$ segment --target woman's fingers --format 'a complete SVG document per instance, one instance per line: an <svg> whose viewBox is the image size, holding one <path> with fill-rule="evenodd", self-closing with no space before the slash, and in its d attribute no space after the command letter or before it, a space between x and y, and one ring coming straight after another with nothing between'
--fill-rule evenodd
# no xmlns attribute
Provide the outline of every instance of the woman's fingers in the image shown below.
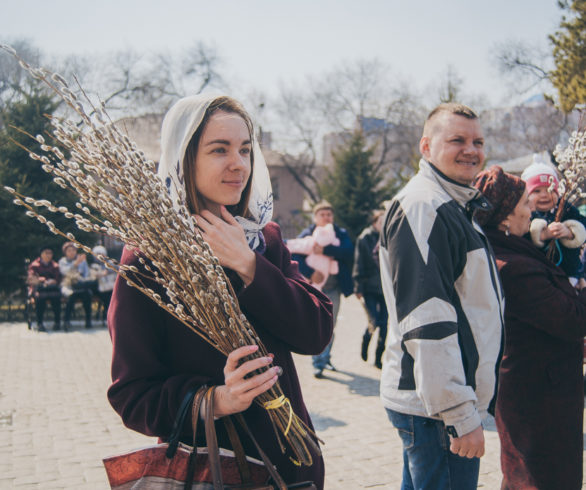
<svg viewBox="0 0 586 490"><path fill-rule="evenodd" d="M222 205L221 208L221 213L222 217L225 221L231 225L241 226L238 222L234 217L227 209L226 207Z"/></svg>
<svg viewBox="0 0 586 490"><path fill-rule="evenodd" d="M257 351L259 347L258 345L249 345L238 348L233 351L227 356L227 360L224 371L233 371L237 369L239 364L240 360L249 355Z"/></svg>

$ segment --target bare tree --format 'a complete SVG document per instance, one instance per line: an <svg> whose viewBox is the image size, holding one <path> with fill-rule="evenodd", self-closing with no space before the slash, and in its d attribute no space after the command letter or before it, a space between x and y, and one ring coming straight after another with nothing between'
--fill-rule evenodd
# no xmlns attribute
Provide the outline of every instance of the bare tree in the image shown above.
<svg viewBox="0 0 586 490"><path fill-rule="evenodd" d="M308 78L305 88L283 86L275 106L283 128L282 144L289 150L282 158L282 163L306 192L310 200L315 201L321 197L320 182L331 159L331 151L346 143L356 129L364 132L368 145L372 147L378 168L383 168L388 178L397 178L406 169L410 169L413 158L412 146L418 143L422 109L410 86L391 77L389 67L377 60L359 60L352 63L347 63L327 72Z"/></svg>
<svg viewBox="0 0 586 490"><path fill-rule="evenodd" d="M541 85L551 87L550 80L550 68L552 61L551 54L538 46L533 45L520 41L509 40L496 46L494 58L498 69L501 74L513 82L518 93L525 93Z"/></svg>
<svg viewBox="0 0 586 490"><path fill-rule="evenodd" d="M89 67L85 63L85 59L74 59L76 66L85 68L79 77L87 93L107 106L110 113L118 116L137 115L152 112L165 112L176 99L186 95L199 93L209 86L222 86L223 82L218 70L220 59L213 48L199 42L177 55L166 52L144 53L128 50L111 53L101 56Z"/></svg>

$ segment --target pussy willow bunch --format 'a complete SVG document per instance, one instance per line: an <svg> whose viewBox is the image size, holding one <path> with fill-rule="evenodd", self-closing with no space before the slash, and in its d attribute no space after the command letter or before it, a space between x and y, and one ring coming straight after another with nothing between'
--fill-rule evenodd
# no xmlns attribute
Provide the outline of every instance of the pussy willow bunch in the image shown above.
<svg viewBox="0 0 586 490"><path fill-rule="evenodd" d="M0 45L19 60L20 64L32 77L46 83L80 118L82 123L66 118L49 117L52 128L52 136L68 153L68 157L55 145L48 144L42 134L34 137L41 145L42 154L28 152L31 158L40 162L44 170L53 176L53 181L62 188L72 190L78 197L75 210L23 195L10 187L4 188L14 196L14 204L26 207L26 214L47 226L52 233L62 236L124 278L129 285L137 289L219 351L226 355L241 346L255 344L260 347L253 357L267 356L267 352L254 329L241 311L232 286L218 260L198 230L195 220L181 202L174 206L161 179L157 175L155 166L134 143L111 122L103 106L97 107L86 101L91 108L90 116L82 103L61 76L41 68L32 68L9 47ZM312 465L310 447L319 452L314 433L296 416L277 382L271 389L257 397L255 401L267 410L282 451L286 451L283 438L295 456L291 459L298 464ZM72 233L64 233L50 220L39 212L41 207L52 213L59 213L74 221L79 230L104 234L120 240L133 249L143 269L121 264L106 256L93 254L91 248L79 242Z"/></svg>
<svg viewBox="0 0 586 490"><path fill-rule="evenodd" d="M559 144L554 151L554 155L560 171L562 175L559 185L559 191L560 197L555 217L556 222L561 221L564 212L567 206L570 206L578 200L586 198L586 128L582 117L580 121L578 130L574 131L571 135L568 142L568 146L563 148ZM556 247L549 247L547 254L548 259L553 260L556 251Z"/></svg>

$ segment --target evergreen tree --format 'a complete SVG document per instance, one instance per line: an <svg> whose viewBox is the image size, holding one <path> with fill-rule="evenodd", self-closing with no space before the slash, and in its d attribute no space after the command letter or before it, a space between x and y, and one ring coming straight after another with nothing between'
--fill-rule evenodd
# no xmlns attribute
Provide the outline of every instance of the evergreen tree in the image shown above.
<svg viewBox="0 0 586 490"><path fill-rule="evenodd" d="M550 78L559 95L560 106L564 112L568 113L577 105L586 103L586 0L564 0L557 3L566 14L562 18L559 30L548 37L553 46L553 56L556 68L550 73Z"/></svg>
<svg viewBox="0 0 586 490"><path fill-rule="evenodd" d="M328 172L322 186L322 197L330 202L334 208L336 224L346 228L353 241L365 227L369 225L371 212L381 207L382 202L390 196L389 188L383 185L383 178L381 170L371 159L374 150L366 148L366 142L362 132L355 132L347 144L338 151L333 153L334 159L334 168Z"/></svg>
<svg viewBox="0 0 586 490"><path fill-rule="evenodd" d="M57 205L64 205L71 209L75 201L73 194L62 189L52 182L51 176L42 170L40 162L32 160L20 145L38 153L42 153L36 141L16 128L23 130L31 135L44 134L46 140L50 142L50 137L44 133L51 128L47 116L53 113L58 105L54 98L39 90L32 90L5 105L0 115L2 123L0 130L0 220L2 227L0 238L0 294L10 294L23 290L25 273L25 259L33 259L38 256L40 245L47 245L53 247L57 259L62 254L60 249L64 239L53 234L43 225L27 216L22 207L14 206L11 195L4 191L3 186L11 186L24 195L39 199L46 199ZM71 231L80 238L87 239L89 234L82 234L75 228L75 224L58 215L48 213L47 217L53 221L63 231Z"/></svg>

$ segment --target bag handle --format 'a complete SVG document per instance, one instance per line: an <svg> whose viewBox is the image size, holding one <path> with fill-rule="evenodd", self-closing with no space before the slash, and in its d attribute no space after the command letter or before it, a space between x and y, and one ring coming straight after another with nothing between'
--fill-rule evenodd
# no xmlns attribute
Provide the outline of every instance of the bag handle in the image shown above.
<svg viewBox="0 0 586 490"><path fill-rule="evenodd" d="M195 459L197 452L196 433L202 402L205 398L203 412L208 458L214 490L220 490L224 489L216 430L214 420L214 393L217 386L207 387L203 386L195 396L192 414L193 419L192 423L194 431L194 448L190 460L190 467L186 481L185 489L191 488ZM261 448L247 425L243 416L239 412L235 417L255 446L269 474L277 486L279 490L287 490L287 486L266 454ZM250 476L250 472L242 444L230 416L225 416L224 420L241 473L241 477L244 483L245 476L242 471L241 462L246 467L246 471Z"/></svg>
<svg viewBox="0 0 586 490"><path fill-rule="evenodd" d="M207 391L205 395L204 417L206 441L208 449L208 459L211 472L213 485L215 490L223 490L224 488L222 476L218 442L215 428L214 417L214 398L215 386L211 386Z"/></svg>
<svg viewBox="0 0 586 490"><path fill-rule="evenodd" d="M192 487L193 480L195 473L195 464L197 453L197 430L201 406L208 387L205 385L199 389L195 395L192 407L192 427L193 431L192 450L189 456L187 472L185 481L184 490L190 490Z"/></svg>
<svg viewBox="0 0 586 490"><path fill-rule="evenodd" d="M287 486L282 478L277 471L276 467L272 464L269 458L264 451L263 451L250 430L244 418L241 413L234 414L234 416L238 421L254 444L257 450L271 477L277 486L281 490L287 490Z"/></svg>
<svg viewBox="0 0 586 490"><path fill-rule="evenodd" d="M169 439L168 447L166 453L166 457L170 459L173 458L177 450L181 432L184 425L185 419L192 401L197 391L202 388L196 386L189 389L180 405Z"/></svg>

